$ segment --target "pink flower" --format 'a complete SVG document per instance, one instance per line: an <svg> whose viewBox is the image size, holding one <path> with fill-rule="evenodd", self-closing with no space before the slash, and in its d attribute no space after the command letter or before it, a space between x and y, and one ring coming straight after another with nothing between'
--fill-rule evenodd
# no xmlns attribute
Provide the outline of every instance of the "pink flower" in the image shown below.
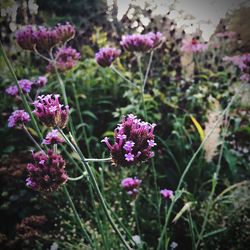
<svg viewBox="0 0 250 250"><path fill-rule="evenodd" d="M33 153L34 163L30 163L27 165L27 169L29 177L26 180L26 185L32 189L37 191L48 192L55 191L63 184L67 181L68 177L65 171L65 162L61 155L55 153L51 150L48 150L48 153L41 152Z"/></svg>
<svg viewBox="0 0 250 250"><path fill-rule="evenodd" d="M33 26L29 25L25 26L16 33L16 38L17 42L21 48L28 50L33 50L35 45L35 35L34 37L35 30Z"/></svg>
<svg viewBox="0 0 250 250"><path fill-rule="evenodd" d="M95 57L98 64L103 67L109 67L112 63L121 53L121 51L114 48L101 48L98 53L96 53Z"/></svg>
<svg viewBox="0 0 250 250"><path fill-rule="evenodd" d="M55 56L56 66L58 70L62 71L66 71L71 69L75 67L77 62L80 58L81 57L79 52L76 50L70 47L62 47L57 50ZM55 71L54 70L54 66L51 61L47 67L47 70L51 72Z"/></svg>
<svg viewBox="0 0 250 250"><path fill-rule="evenodd" d="M5 91L6 93L12 96L16 96L18 93L18 87L16 85L12 85L8 87L7 87Z"/></svg>
<svg viewBox="0 0 250 250"><path fill-rule="evenodd" d="M165 200L171 199L173 196L173 191L172 190L164 189L160 191L160 193L163 197Z"/></svg>
<svg viewBox="0 0 250 250"><path fill-rule="evenodd" d="M30 117L28 113L23 110L17 110L13 112L12 113L9 118L8 121L8 127L12 128L13 127L17 126L17 125L26 123L30 121Z"/></svg>
<svg viewBox="0 0 250 250"><path fill-rule="evenodd" d="M38 79L34 80L33 82L33 86L37 88L39 88L44 87L47 83L48 80L47 79L45 76L39 76Z"/></svg>
<svg viewBox="0 0 250 250"><path fill-rule="evenodd" d="M126 192L134 198L136 197L138 193L138 189L142 181L137 178L138 177L130 178L131 177L123 179L121 183L122 187L126 190Z"/></svg>
<svg viewBox="0 0 250 250"><path fill-rule="evenodd" d="M153 33L155 32L151 32L147 34L146 34L153 42L153 48L155 48L159 46L163 41L163 34L159 32Z"/></svg>
<svg viewBox="0 0 250 250"><path fill-rule="evenodd" d="M60 41L63 43L65 43L74 38L76 32L75 27L68 22L65 23L67 24L58 24L55 28L56 31Z"/></svg>
<svg viewBox="0 0 250 250"><path fill-rule="evenodd" d="M38 96L36 101L33 103L35 107L35 109L33 112L38 119L47 126L50 127L56 127L63 128L66 126L68 118L69 108L68 106L65 106L59 103L59 95L45 95L47 96L41 95L43 96Z"/></svg>
<svg viewBox="0 0 250 250"><path fill-rule="evenodd" d="M155 146L154 140L154 136L153 132L154 130L155 124L150 124L146 122L142 121L135 116L131 114L126 117L123 117L121 125L120 123L115 130L114 140L114 144L111 145L108 138L106 137L102 140L107 146L110 151L110 153L112 160L115 165L128 166L142 162L146 161L154 156L154 153L151 151L152 145Z"/></svg>
<svg viewBox="0 0 250 250"><path fill-rule="evenodd" d="M122 37L122 41L120 42L121 46L123 46L125 50L132 52L147 52L154 47L154 42L151 38L150 36L146 35L136 34L132 34L134 35L127 35Z"/></svg>
<svg viewBox="0 0 250 250"><path fill-rule="evenodd" d="M160 191L160 193L165 200L171 199L173 196L173 191L172 190L164 189Z"/></svg>
<svg viewBox="0 0 250 250"><path fill-rule="evenodd" d="M190 39L183 39L182 43L183 43L182 47L181 48L182 51L187 52L201 52L205 51L208 47L208 45L204 43L202 43L197 40L193 38L194 39L188 40Z"/></svg>
<svg viewBox="0 0 250 250"><path fill-rule="evenodd" d="M65 142L65 141L60 135L59 131L55 129L48 133L42 143L43 144L49 145L52 144L59 144Z"/></svg>

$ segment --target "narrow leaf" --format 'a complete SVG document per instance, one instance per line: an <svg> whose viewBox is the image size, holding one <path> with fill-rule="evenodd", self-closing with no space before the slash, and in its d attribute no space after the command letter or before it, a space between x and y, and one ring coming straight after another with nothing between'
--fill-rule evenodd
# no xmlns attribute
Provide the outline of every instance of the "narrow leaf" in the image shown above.
<svg viewBox="0 0 250 250"><path fill-rule="evenodd" d="M197 120L191 115L190 116L190 117L198 132L200 136L201 141L203 141L205 137L205 134L203 129Z"/></svg>

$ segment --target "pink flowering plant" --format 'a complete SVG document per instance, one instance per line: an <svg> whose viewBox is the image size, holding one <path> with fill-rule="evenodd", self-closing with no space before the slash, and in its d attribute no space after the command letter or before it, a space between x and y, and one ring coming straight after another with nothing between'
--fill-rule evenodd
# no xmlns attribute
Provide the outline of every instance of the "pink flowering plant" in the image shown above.
<svg viewBox="0 0 250 250"><path fill-rule="evenodd" d="M1 42L1 53L12 78L3 88L4 98L11 104L2 113L9 133L17 135L15 139L25 155L25 166L20 179L26 193L30 194L30 204L40 200L44 208L50 207L50 217L34 216L22 218L16 228L18 241L15 246L22 247L30 241L30 249L41 246L40 240L48 240L51 249L142 249L173 249L177 247L197 250L210 243L207 238L227 230L220 222L213 226L213 210L225 194L247 183L242 182L227 186L238 167L244 169L246 161L236 162L248 152L244 147L237 157L233 153L241 142L236 136L247 131L246 119L237 117L241 111L236 100L244 93L242 89L250 79L250 60L249 53L231 55L220 48L227 38L237 42L237 33L223 30L213 36L209 42L205 42L201 36L196 34L188 35L169 19L162 19L156 28L153 20L139 32L133 25L124 18L124 28L111 33L90 27L85 30L83 25L74 26L71 22L59 23L53 26L25 25L15 32L17 47L32 63L23 66L26 70L16 70L9 58L7 51ZM41 237L41 231L36 226L51 223L51 232L63 233L59 241L56 237ZM230 137L231 123L244 129L236 131L235 136ZM183 242L177 238L182 227ZM88 43L84 44L82 38L87 38ZM229 178L224 179L222 172ZM188 247L182 244L187 241Z"/></svg>

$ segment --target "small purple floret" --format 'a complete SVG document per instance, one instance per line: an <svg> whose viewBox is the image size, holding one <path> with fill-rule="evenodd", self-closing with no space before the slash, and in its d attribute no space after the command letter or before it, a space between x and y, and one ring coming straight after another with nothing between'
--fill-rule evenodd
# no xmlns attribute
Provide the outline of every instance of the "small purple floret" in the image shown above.
<svg viewBox="0 0 250 250"><path fill-rule="evenodd" d="M52 144L59 144L65 142L65 141L60 135L59 131L55 129L48 133L42 143L43 144L49 145Z"/></svg>
<svg viewBox="0 0 250 250"><path fill-rule="evenodd" d="M103 67L109 67L112 63L121 53L121 51L117 49L113 48L101 48L98 53L95 54L95 58L98 64Z"/></svg>
<svg viewBox="0 0 250 250"><path fill-rule="evenodd" d="M16 126L22 124L26 123L30 121L30 117L28 113L23 110L17 110L13 112L12 113L9 118L8 121L8 127L10 127L11 128Z"/></svg>
<svg viewBox="0 0 250 250"><path fill-rule="evenodd" d="M165 200L171 199L173 196L173 191L172 190L164 189L160 191L160 193Z"/></svg>
<svg viewBox="0 0 250 250"><path fill-rule="evenodd" d="M138 189L142 181L140 180L136 177L133 178L129 177L124 179L123 179L121 183L122 187L126 190L126 192L134 198L135 198L138 193Z"/></svg>

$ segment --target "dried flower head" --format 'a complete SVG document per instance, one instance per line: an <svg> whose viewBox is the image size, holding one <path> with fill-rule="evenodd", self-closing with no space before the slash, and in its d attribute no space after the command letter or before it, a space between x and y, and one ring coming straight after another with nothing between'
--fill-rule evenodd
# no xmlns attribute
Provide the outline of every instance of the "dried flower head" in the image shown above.
<svg viewBox="0 0 250 250"><path fill-rule="evenodd" d="M55 28L56 31L59 38L62 43L65 43L74 38L76 32L75 27L68 22L65 23L67 24L58 24Z"/></svg>
<svg viewBox="0 0 250 250"><path fill-rule="evenodd" d="M26 180L26 185L32 189L37 191L48 192L55 191L63 184L67 181L68 177L65 170L65 162L61 155L55 153L51 150L48 150L48 153L41 152L33 153L34 163L30 163L27 165L28 175L29 176Z"/></svg>
<svg viewBox="0 0 250 250"><path fill-rule="evenodd" d="M127 35L122 37L122 41L120 43L127 51L134 52L147 52L151 49L153 48L154 44L153 40L147 35L138 34L135 34L131 35Z"/></svg>
<svg viewBox="0 0 250 250"><path fill-rule="evenodd" d="M191 39L183 39L182 43L183 43L182 47L181 48L182 51L187 52L201 52L205 51L208 47L208 45L204 43L199 42L197 39L193 38L193 39L189 40Z"/></svg>
<svg viewBox="0 0 250 250"><path fill-rule="evenodd" d="M59 144L65 142L65 141L60 135L59 131L55 129L48 133L42 143L43 144L49 145L52 144Z"/></svg>
<svg viewBox="0 0 250 250"><path fill-rule="evenodd" d="M133 115L131 114L126 117L123 117L122 122L115 130L114 141L114 145L111 145L108 138L106 136L101 142L105 142L111 154L112 160L115 165L128 166L136 164L142 162L146 161L154 156L152 149L156 144L154 141L154 136L153 132L156 125L145 122L138 119Z"/></svg>
<svg viewBox="0 0 250 250"><path fill-rule="evenodd" d="M44 87L47 83L48 79L47 81L47 77L43 76L39 76L36 80L33 81L33 86L36 88L40 88Z"/></svg>
<svg viewBox="0 0 250 250"><path fill-rule="evenodd" d="M34 37L35 30L33 26L29 25L25 26L21 29L18 32L17 30L16 36L17 42L21 48L28 50L33 50L35 45L35 35Z"/></svg>
<svg viewBox="0 0 250 250"><path fill-rule="evenodd" d="M171 199L173 196L173 191L172 190L164 189L160 191L160 193L165 200Z"/></svg>
<svg viewBox="0 0 250 250"><path fill-rule="evenodd" d="M138 189L142 181L140 180L136 177L132 178L131 177L123 179L121 183L122 187L126 190L126 192L134 198L136 197L138 193Z"/></svg>
<svg viewBox="0 0 250 250"><path fill-rule="evenodd" d="M113 48L101 48L98 53L96 53L95 57L98 64L103 67L109 67L112 63L121 53L121 51L117 49Z"/></svg>
<svg viewBox="0 0 250 250"><path fill-rule="evenodd" d="M63 128L66 126L68 118L69 107L64 105L60 104L59 99L59 95L45 95L47 96L41 95L43 96L38 96L36 101L33 103L35 107L34 113L39 120L47 126L50 127L56 127Z"/></svg>
<svg viewBox="0 0 250 250"><path fill-rule="evenodd" d="M13 127L18 126L18 125L26 123L30 121L30 117L28 113L23 110L17 110L13 112L12 113L9 118L8 121L8 127L12 128Z"/></svg>
<svg viewBox="0 0 250 250"><path fill-rule="evenodd" d="M77 62L80 58L81 57L79 52L76 50L70 47L63 47L58 49L55 55L55 65L59 71L66 71L71 69L74 68ZM47 71L53 72L54 70L54 66L52 62L51 61L47 67Z"/></svg>

